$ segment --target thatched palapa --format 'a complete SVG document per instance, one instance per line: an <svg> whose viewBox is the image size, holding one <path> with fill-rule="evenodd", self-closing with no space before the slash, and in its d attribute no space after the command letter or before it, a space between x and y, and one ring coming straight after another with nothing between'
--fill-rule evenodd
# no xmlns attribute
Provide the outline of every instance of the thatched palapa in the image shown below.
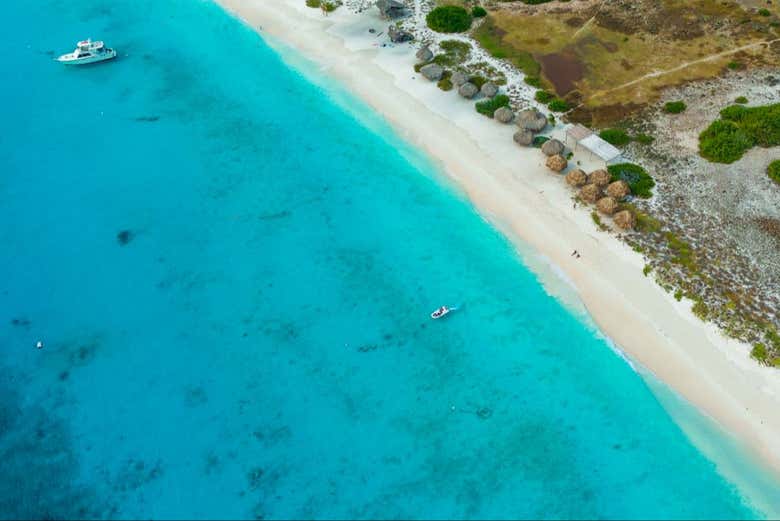
<svg viewBox="0 0 780 521"><path fill-rule="evenodd" d="M433 59L434 55L430 48L426 45L417 51L416 57L420 63L425 63L429 62Z"/></svg>
<svg viewBox="0 0 780 521"><path fill-rule="evenodd" d="M609 215L613 215L618 209L618 202L613 198L608 196L599 199L596 204L597 209L602 213Z"/></svg>
<svg viewBox="0 0 780 521"><path fill-rule="evenodd" d="M470 99L474 97L479 91L479 90L474 84L466 82L458 90L459 95L465 98Z"/></svg>
<svg viewBox="0 0 780 521"><path fill-rule="evenodd" d="M510 108L506 107L501 107L495 111L493 115L494 119L502 123L507 124L511 122L514 118L514 112Z"/></svg>
<svg viewBox="0 0 780 521"><path fill-rule="evenodd" d="M583 186L579 193L579 198L588 203L595 203L600 197L602 193L600 187L592 183L590 183Z"/></svg>
<svg viewBox="0 0 780 521"><path fill-rule="evenodd" d="M454 86L459 87L463 85L469 81L469 76L463 72L457 71L451 75L450 80Z"/></svg>
<svg viewBox="0 0 780 521"><path fill-rule="evenodd" d="M392 18L396 18L402 15L405 9L405 5L401 2L397 0L377 0L376 5L379 10L382 17L390 19Z"/></svg>
<svg viewBox="0 0 780 521"><path fill-rule="evenodd" d="M633 229L636 224L636 220L634 215L630 211L626 210L619 211L621 212L616 213L613 219L616 225L622 229Z"/></svg>
<svg viewBox="0 0 780 521"><path fill-rule="evenodd" d="M548 158L546 162L546 166L552 170L556 172L561 172L567 167L568 163L564 157L560 155L553 155Z"/></svg>
<svg viewBox="0 0 780 521"><path fill-rule="evenodd" d="M570 172L565 177L566 181L570 186L579 188L587 183L587 174L583 170L579 169L575 169Z"/></svg>
<svg viewBox="0 0 780 521"><path fill-rule="evenodd" d="M482 86L481 90L481 94L487 98L492 98L496 96L499 90L498 86L491 82L487 82Z"/></svg>
<svg viewBox="0 0 780 521"><path fill-rule="evenodd" d="M563 143L556 139L551 139L542 144L541 150L546 156L562 155L564 151L564 147Z"/></svg>
<svg viewBox="0 0 780 521"><path fill-rule="evenodd" d="M516 121L519 127L525 129L530 130L533 132L540 132L547 126L548 121L545 115L535 109L526 109L518 113Z"/></svg>
<svg viewBox="0 0 780 521"><path fill-rule="evenodd" d="M522 146L530 146L533 142L534 137L533 133L529 130L525 129L521 129L514 133L513 139L516 143Z"/></svg>
<svg viewBox="0 0 780 521"><path fill-rule="evenodd" d="M612 197L618 200L622 199L631 193L630 187L626 181L622 180L618 180L609 184L606 190L607 194Z"/></svg>
<svg viewBox="0 0 780 521"><path fill-rule="evenodd" d="M443 68L436 64L432 63L422 67L419 72L426 78L431 81L436 81L440 80L444 72Z"/></svg>
<svg viewBox="0 0 780 521"><path fill-rule="evenodd" d="M611 180L611 176L606 170L600 169L598 170L592 171L588 177L588 182L596 185L602 188L607 186Z"/></svg>

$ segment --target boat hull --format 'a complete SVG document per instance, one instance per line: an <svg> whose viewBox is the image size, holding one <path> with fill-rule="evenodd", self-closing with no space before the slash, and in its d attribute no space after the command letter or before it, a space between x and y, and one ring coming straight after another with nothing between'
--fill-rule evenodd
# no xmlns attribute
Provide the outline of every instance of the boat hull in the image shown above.
<svg viewBox="0 0 780 521"><path fill-rule="evenodd" d="M65 65L85 65L110 60L116 57L116 51L112 49L111 50L98 54L87 57L81 58L74 57L73 55L63 55L56 60Z"/></svg>

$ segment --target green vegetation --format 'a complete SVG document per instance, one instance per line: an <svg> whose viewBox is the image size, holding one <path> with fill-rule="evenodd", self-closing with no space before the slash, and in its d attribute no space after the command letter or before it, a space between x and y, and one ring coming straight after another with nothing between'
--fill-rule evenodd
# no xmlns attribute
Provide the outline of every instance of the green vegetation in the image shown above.
<svg viewBox="0 0 780 521"><path fill-rule="evenodd" d="M640 133L633 136L633 140L643 145L648 145L652 143L655 139L655 138L649 135L642 133Z"/></svg>
<svg viewBox="0 0 780 521"><path fill-rule="evenodd" d="M652 267L648 264L646 264L643 268L643 275L646 276L652 271Z"/></svg>
<svg viewBox="0 0 780 521"><path fill-rule="evenodd" d="M522 0L523 3L530 5L536 5L546 3L552 1L550 0Z"/></svg>
<svg viewBox="0 0 780 521"><path fill-rule="evenodd" d="M600 216L599 215L596 211L592 211L591 214L591 218L598 228L603 231L608 231L609 229L601 220Z"/></svg>
<svg viewBox="0 0 780 521"><path fill-rule="evenodd" d="M340 5L333 2L323 2L322 4L322 8L327 12L332 12L336 10L338 7Z"/></svg>
<svg viewBox="0 0 780 521"><path fill-rule="evenodd" d="M308 7L315 8L320 8L321 6L321 0L306 0L306 4Z"/></svg>
<svg viewBox="0 0 780 521"><path fill-rule="evenodd" d="M751 351L751 357L763 364L766 365L768 364L768 352L765 344L761 343L756 343Z"/></svg>
<svg viewBox="0 0 780 521"><path fill-rule="evenodd" d="M549 102L547 106L551 111L556 112L566 112L571 108L568 103L564 100L557 98Z"/></svg>
<svg viewBox="0 0 780 521"><path fill-rule="evenodd" d="M550 102L556 98L556 96L546 91L542 90L538 90L535 94L535 100L541 103L545 104Z"/></svg>
<svg viewBox="0 0 780 521"><path fill-rule="evenodd" d="M475 106L477 112L486 116L492 118L496 110L502 107L509 106L510 102L510 98L506 95L500 94L491 99L481 101L476 103Z"/></svg>
<svg viewBox="0 0 780 521"><path fill-rule="evenodd" d="M654 179L640 166L630 163L622 163L608 166L608 170L611 176L613 181L622 179L628 183L633 195L643 198L648 198L652 197L652 189L655 185Z"/></svg>
<svg viewBox="0 0 780 521"><path fill-rule="evenodd" d="M469 77L469 82L473 84L479 89L481 89L484 84L488 82L488 79L482 76L478 75L474 75Z"/></svg>
<svg viewBox="0 0 780 521"><path fill-rule="evenodd" d="M537 88L541 88L542 86L542 82L540 78L536 76L525 76L524 78L524 82L529 85Z"/></svg>
<svg viewBox="0 0 780 521"><path fill-rule="evenodd" d="M451 79L452 72L447 70L443 73L441 78L437 84L438 88L444 91L448 91L452 90L453 86Z"/></svg>
<svg viewBox="0 0 780 521"><path fill-rule="evenodd" d="M686 267L693 272L697 271L696 263L691 245L680 238L674 233L670 231L664 234L670 249L674 255L670 262Z"/></svg>
<svg viewBox="0 0 780 521"><path fill-rule="evenodd" d="M681 301L681 300L683 296L683 292L681 289L677 289L674 294L674 297L678 302Z"/></svg>
<svg viewBox="0 0 780 521"><path fill-rule="evenodd" d="M483 7L479 6L474 6L472 9L471 13L472 17L477 18L485 17L487 14L487 12Z"/></svg>
<svg viewBox="0 0 780 521"><path fill-rule="evenodd" d="M471 15L462 7L451 5L446 5L434 8L427 16L426 20L428 27L435 31L445 33L457 33L466 31L470 28L472 21Z"/></svg>
<svg viewBox="0 0 780 521"><path fill-rule="evenodd" d="M770 179L776 183L780 185L780 160L776 160L771 162L767 169L767 173Z"/></svg>
<svg viewBox="0 0 780 521"><path fill-rule="evenodd" d="M687 106L683 101L674 101L672 102L667 102L664 106L665 112L672 114L678 114L686 110Z"/></svg>
<svg viewBox="0 0 780 521"><path fill-rule="evenodd" d="M744 96L740 96L735 99L735 103L741 104L745 104L748 103L748 99Z"/></svg>
<svg viewBox="0 0 780 521"><path fill-rule="evenodd" d="M761 16L767 17L771 16L771 12L767 9L766 8L762 8L758 10L758 14Z"/></svg>
<svg viewBox="0 0 780 521"><path fill-rule="evenodd" d="M542 148L540 147L551 138L548 137L539 135L534 137L532 142L532 146L536 148Z"/></svg>
<svg viewBox="0 0 780 521"><path fill-rule="evenodd" d="M599 137L600 137L611 144L617 146L624 146L628 144L631 140L629 136L624 130L615 128L611 128L603 130L599 133Z"/></svg>
<svg viewBox="0 0 780 521"><path fill-rule="evenodd" d="M692 311L697 317L703 321L706 321L709 315L709 308L701 299L697 299L692 307Z"/></svg>
<svg viewBox="0 0 780 521"><path fill-rule="evenodd" d="M734 61L730 61L727 65L728 68L732 70L739 70L745 67L743 65L741 62Z"/></svg>
<svg viewBox="0 0 780 521"><path fill-rule="evenodd" d="M505 32L496 26L493 17L489 16L485 21L472 35L480 44L483 48L495 58L507 60L526 74L526 83L537 88L541 86L540 74L541 70L540 66L529 52L519 50L508 44L503 41L503 36Z"/></svg>
<svg viewBox="0 0 780 521"><path fill-rule="evenodd" d="M435 55L432 62L444 67L454 67L459 65L466 61L470 56L471 48L470 44L454 40L445 40L440 43L440 48L445 52Z"/></svg>
<svg viewBox="0 0 780 521"><path fill-rule="evenodd" d="M728 164L740 159L745 152L754 146L768 147L780 145L780 104L775 104L759 107L746 107L742 105L731 105L720 112L721 119L716 120L704 131L699 135L699 147L700 155L710 161Z"/></svg>

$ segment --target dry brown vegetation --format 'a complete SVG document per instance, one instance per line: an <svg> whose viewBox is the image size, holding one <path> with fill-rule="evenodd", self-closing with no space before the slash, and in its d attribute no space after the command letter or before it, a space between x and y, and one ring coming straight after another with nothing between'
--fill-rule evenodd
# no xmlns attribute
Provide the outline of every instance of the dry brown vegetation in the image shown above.
<svg viewBox="0 0 780 521"><path fill-rule="evenodd" d="M658 97L662 88L719 75L730 68L780 64L780 37L778 8L770 5L771 16L763 16L755 9L733 1L693 0L614 0L604 1L580 0L576 2L554 2L533 6L518 2L494 2L490 20L476 31L490 31L494 41L506 54L529 54L541 67L542 78L547 87L580 107L573 113L574 119L594 124L602 124L620 119Z"/></svg>

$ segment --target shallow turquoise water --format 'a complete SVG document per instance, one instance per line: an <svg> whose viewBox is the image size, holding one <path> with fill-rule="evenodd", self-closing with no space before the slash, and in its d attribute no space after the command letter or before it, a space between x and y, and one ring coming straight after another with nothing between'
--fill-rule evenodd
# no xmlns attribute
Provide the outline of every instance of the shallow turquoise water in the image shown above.
<svg viewBox="0 0 780 521"><path fill-rule="evenodd" d="M335 86L316 86L288 66L253 33L211 3L193 0L40 0L6 5L6 40L23 44L4 47L0 144L0 273L0 517L339 517L750 518L763 516L689 441L640 377L588 327L548 296L506 241L437 175L436 169L356 101L348 113L331 98L350 99ZM66 70L48 59L84 36L103 37L120 50L121 60L94 67ZM452 319L432 323L426 315L441 303L466 304ZM131 233L123 246L116 237L123 229Z"/></svg>

